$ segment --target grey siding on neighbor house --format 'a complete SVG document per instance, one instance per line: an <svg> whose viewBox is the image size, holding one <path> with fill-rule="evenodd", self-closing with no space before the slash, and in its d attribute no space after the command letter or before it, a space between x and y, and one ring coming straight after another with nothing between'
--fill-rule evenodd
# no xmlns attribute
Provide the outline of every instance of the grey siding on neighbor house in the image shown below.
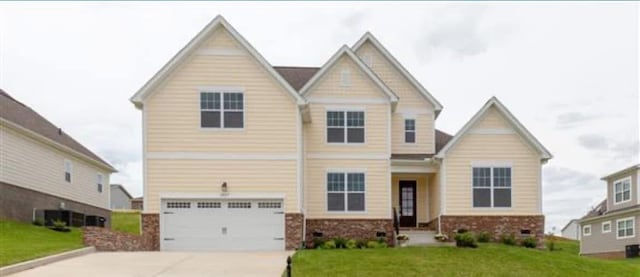
<svg viewBox="0 0 640 277"><path fill-rule="evenodd" d="M130 202L131 198L122 190L120 186L111 186L111 209L131 209L131 204Z"/></svg>
<svg viewBox="0 0 640 277"><path fill-rule="evenodd" d="M561 232L562 237L578 240L580 237L580 235L579 220L572 220Z"/></svg>
<svg viewBox="0 0 640 277"><path fill-rule="evenodd" d="M640 230L640 211L636 210L634 212L624 213L623 214L610 217L599 218L589 221L581 223L580 232L583 230L582 226L587 225L591 225L591 236L586 236L582 233L580 249L582 254L588 254L625 251L625 245L640 244L640 234L638 233ZM616 220L629 217L634 217L635 219L634 237L623 239L617 239L617 227ZM607 233L602 233L602 222L611 221L611 232Z"/></svg>
<svg viewBox="0 0 640 277"><path fill-rule="evenodd" d="M608 209L611 213L616 210L625 208L639 204L638 199L638 170L633 170L633 171L618 175L608 178L607 183L607 200ZM614 182L628 177L631 177L631 201L626 202L618 204L614 204Z"/></svg>

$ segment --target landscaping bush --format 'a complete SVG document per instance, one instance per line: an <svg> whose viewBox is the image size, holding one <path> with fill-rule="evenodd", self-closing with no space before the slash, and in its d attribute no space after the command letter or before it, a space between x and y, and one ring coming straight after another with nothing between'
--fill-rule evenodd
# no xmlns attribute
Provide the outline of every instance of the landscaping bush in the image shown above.
<svg viewBox="0 0 640 277"><path fill-rule="evenodd" d="M378 246L378 242L376 241L368 241L367 244L367 248L377 248Z"/></svg>
<svg viewBox="0 0 640 277"><path fill-rule="evenodd" d="M477 243L474 234L470 232L463 232L465 233L460 233L456 234L454 238L456 242L456 246L459 247L464 247L475 248L477 247Z"/></svg>
<svg viewBox="0 0 640 277"><path fill-rule="evenodd" d="M33 222L33 225L40 226L44 226L45 224L44 219L40 218L36 218Z"/></svg>
<svg viewBox="0 0 640 277"><path fill-rule="evenodd" d="M524 239L523 239L521 243L522 245L523 246L527 248L535 248L537 245L537 241L535 237L528 237Z"/></svg>
<svg viewBox="0 0 640 277"><path fill-rule="evenodd" d="M448 240L448 236L444 234L439 233L434 236L434 237L437 241L444 242Z"/></svg>
<svg viewBox="0 0 640 277"><path fill-rule="evenodd" d="M554 251L555 249L555 245L556 239L555 235L551 232L547 235L546 244L546 246L549 251Z"/></svg>
<svg viewBox="0 0 640 277"><path fill-rule="evenodd" d="M488 233L489 232L483 231L479 233L478 233L477 237L477 241L483 243L489 242L491 237L492 236Z"/></svg>
<svg viewBox="0 0 640 277"><path fill-rule="evenodd" d="M53 220L51 229L56 231L63 232L69 232L70 230L67 226L66 222L65 222L61 220Z"/></svg>
<svg viewBox="0 0 640 277"><path fill-rule="evenodd" d="M323 249L334 249L336 248L336 244L334 240L329 240L325 242L324 242L322 246Z"/></svg>
<svg viewBox="0 0 640 277"><path fill-rule="evenodd" d="M512 233L508 235L503 234L501 237L501 240L503 244L508 245L516 245L516 239L514 234Z"/></svg>
<svg viewBox="0 0 640 277"><path fill-rule="evenodd" d="M342 249L346 248L346 244L347 240L343 238L339 237L335 237L337 238L334 238L336 248L341 249Z"/></svg>
<svg viewBox="0 0 640 277"><path fill-rule="evenodd" d="M356 240L352 239L351 239L347 241L345 245L347 249L354 249L358 248L358 242Z"/></svg>
<svg viewBox="0 0 640 277"><path fill-rule="evenodd" d="M368 241L366 240L358 240L357 243L357 248L363 249L368 247L367 246Z"/></svg>
<svg viewBox="0 0 640 277"><path fill-rule="evenodd" d="M321 248L323 245L324 244L324 240L322 238L318 237L314 237L312 240L313 246L313 248Z"/></svg>

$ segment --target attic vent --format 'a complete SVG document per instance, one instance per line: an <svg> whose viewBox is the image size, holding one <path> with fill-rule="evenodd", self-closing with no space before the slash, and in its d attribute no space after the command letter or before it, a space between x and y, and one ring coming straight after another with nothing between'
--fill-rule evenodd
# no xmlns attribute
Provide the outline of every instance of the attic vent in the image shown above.
<svg viewBox="0 0 640 277"><path fill-rule="evenodd" d="M58 128L58 134L61 135L62 135L62 129L60 128Z"/></svg>
<svg viewBox="0 0 640 277"><path fill-rule="evenodd" d="M341 72L341 86L346 87L350 86L350 70L348 69L343 69Z"/></svg>

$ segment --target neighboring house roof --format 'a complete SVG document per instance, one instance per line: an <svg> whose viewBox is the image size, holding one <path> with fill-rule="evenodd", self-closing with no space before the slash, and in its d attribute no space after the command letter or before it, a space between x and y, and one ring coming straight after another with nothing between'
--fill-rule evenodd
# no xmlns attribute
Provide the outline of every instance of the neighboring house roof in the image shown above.
<svg viewBox="0 0 640 277"><path fill-rule="evenodd" d="M285 66L274 66L274 68L294 89L298 91L321 69L318 67L307 67Z"/></svg>
<svg viewBox="0 0 640 277"><path fill-rule="evenodd" d="M120 184L112 184L110 185L111 189L119 189L124 192L129 199L132 199L132 197L124 187Z"/></svg>
<svg viewBox="0 0 640 277"><path fill-rule="evenodd" d="M601 178L601 180L606 180L617 175L623 174L632 171L640 169L640 164L637 164L632 166L618 171L608 175Z"/></svg>
<svg viewBox="0 0 640 277"><path fill-rule="evenodd" d="M597 205L584 216L581 219L583 220L588 218L597 217L603 215L607 213L607 200L605 199Z"/></svg>
<svg viewBox="0 0 640 277"><path fill-rule="evenodd" d="M471 128L477 122L488 112L491 107L495 107L507 120L526 141L535 149L539 152L541 160L545 161L553 157L551 153L523 126L501 102L494 96L488 100L484 106L464 125L462 129L458 131L454 137L437 153L436 158L444 158L448 150L450 150Z"/></svg>
<svg viewBox="0 0 640 277"><path fill-rule="evenodd" d="M299 93L304 96L308 94L310 90L333 66L343 56L349 57L382 91L388 98L390 102L394 103L398 101L398 97L366 64L347 46L343 45L321 68L300 90Z"/></svg>
<svg viewBox="0 0 640 277"><path fill-rule="evenodd" d="M134 197L136 198L132 198L131 201L143 201L143 197Z"/></svg>
<svg viewBox="0 0 640 277"><path fill-rule="evenodd" d="M435 136L435 153L437 153L441 151L445 146L453 137L453 136L440 130L436 129Z"/></svg>
<svg viewBox="0 0 640 277"><path fill-rule="evenodd" d="M434 106L436 118L440 112L443 108L441 104L431 95L427 89L423 87L421 83L416 80L404 67L401 63L396 60L395 58L370 32L366 32L354 45L352 48L354 52L358 50L364 43L368 41L381 52L384 57L399 71L400 71L409 82Z"/></svg>
<svg viewBox="0 0 640 277"><path fill-rule="evenodd" d="M133 95L130 99L138 108L142 106L144 101L149 94L181 64L200 46L207 40L212 33L220 27L225 28L233 38L249 52L249 53L283 88L296 100L297 104L305 104L306 102L288 82L284 80L261 54L243 37L219 14L205 27L184 47L170 60L141 88Z"/></svg>
<svg viewBox="0 0 640 277"><path fill-rule="evenodd" d="M569 221L561 230L561 232L564 232L565 229L569 227L572 223L576 223L577 224L579 223L579 219L573 219Z"/></svg>
<svg viewBox="0 0 640 277"><path fill-rule="evenodd" d="M117 171L108 163L82 145L53 124L45 118L29 107L13 98L5 90L0 89L0 118L32 132L68 149L73 151L115 173Z"/></svg>

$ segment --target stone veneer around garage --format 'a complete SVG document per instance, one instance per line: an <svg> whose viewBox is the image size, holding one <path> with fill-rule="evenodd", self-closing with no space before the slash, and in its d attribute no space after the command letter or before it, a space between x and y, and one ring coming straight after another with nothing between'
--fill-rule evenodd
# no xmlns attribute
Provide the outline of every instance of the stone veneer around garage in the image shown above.
<svg viewBox="0 0 640 277"><path fill-rule="evenodd" d="M302 246L304 218L303 214L299 213L286 213L285 216L285 246L286 250L294 250L299 248Z"/></svg>
<svg viewBox="0 0 640 277"><path fill-rule="evenodd" d="M492 235L493 241L499 241L502 234L515 234L517 238L528 235L521 235L521 230L530 230L530 236L535 236L540 246L542 244L544 235L544 215L534 216L448 216L442 215L440 222L442 232L452 239L457 229L464 229L476 233L485 231Z"/></svg>
<svg viewBox="0 0 640 277"><path fill-rule="evenodd" d="M306 245L309 247L313 247L313 234L317 232L322 233L322 239L330 239L338 237L347 239L366 240L376 239L377 232L385 232L387 243L391 246L395 245L393 222L391 219L306 219Z"/></svg>

